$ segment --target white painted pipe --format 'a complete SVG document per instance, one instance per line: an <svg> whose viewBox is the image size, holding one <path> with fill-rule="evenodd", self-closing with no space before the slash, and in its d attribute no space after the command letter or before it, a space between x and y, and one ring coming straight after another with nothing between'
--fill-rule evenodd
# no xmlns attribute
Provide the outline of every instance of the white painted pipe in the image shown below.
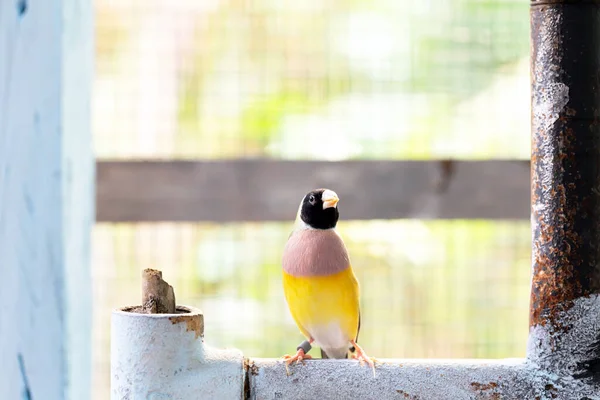
<svg viewBox="0 0 600 400"><path fill-rule="evenodd" d="M274 359L253 359L248 362L248 400L268 400L272 399L293 400L342 400L349 399L382 400L427 399L440 400L505 399L600 399L600 387L592 381L586 381L568 376L561 376L541 369L523 359L498 359L494 360L470 359L441 360L431 359L412 360L404 359L382 359L376 362L376 376L367 365L362 366L356 360L306 360L305 364L291 365L288 377L283 361Z"/></svg>
<svg viewBox="0 0 600 400"><path fill-rule="evenodd" d="M111 333L111 400L156 400L239 399L243 398L244 384L244 360L241 351L233 349L223 350L208 347L204 341L204 323L202 311L191 307L177 306L178 314L146 314L131 312L137 307L127 307L113 311Z"/></svg>

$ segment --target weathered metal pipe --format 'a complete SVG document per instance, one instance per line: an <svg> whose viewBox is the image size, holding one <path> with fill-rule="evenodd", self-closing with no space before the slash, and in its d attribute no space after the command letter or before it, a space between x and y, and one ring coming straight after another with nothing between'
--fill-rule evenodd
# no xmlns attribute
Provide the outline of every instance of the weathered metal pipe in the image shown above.
<svg viewBox="0 0 600 400"><path fill-rule="evenodd" d="M245 377L244 360L241 352L237 350L223 350L211 348L203 342L204 324L202 311L190 307L178 306L176 314L145 314L138 311L143 307L125 307L112 313L111 340L111 400L124 400L145 399L150 400L169 399L239 399L243 397Z"/></svg>
<svg viewBox="0 0 600 400"><path fill-rule="evenodd" d="M291 376L286 375L285 367L280 360L268 359L254 359L248 364L249 400L277 399L292 400L324 400L357 399L386 400L415 399L447 400L552 399L566 400L575 399L597 399L598 389L579 380L557 375L534 367L520 359L488 360L440 360L382 359L377 365L375 378L369 368L360 366L357 361L339 360L307 360L304 365L291 365Z"/></svg>
<svg viewBox="0 0 600 400"><path fill-rule="evenodd" d="M534 0L531 4L531 22L532 140L531 160L532 246L532 278L528 359L543 368L579 377L598 376L600 364L600 100L600 1Z"/></svg>

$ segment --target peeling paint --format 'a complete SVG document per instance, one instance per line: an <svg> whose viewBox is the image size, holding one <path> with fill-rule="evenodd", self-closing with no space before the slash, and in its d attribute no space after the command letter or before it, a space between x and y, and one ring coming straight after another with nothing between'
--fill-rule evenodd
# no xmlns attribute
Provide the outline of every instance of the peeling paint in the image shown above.
<svg viewBox="0 0 600 400"><path fill-rule="evenodd" d="M245 359L244 362L244 369L250 374L255 376L258 375L259 371L259 369L257 365L252 361L248 359Z"/></svg>
<svg viewBox="0 0 600 400"><path fill-rule="evenodd" d="M548 130L558 120L562 111L569 101L569 88L563 82L552 82L546 85L548 86L542 88L540 84L534 86L533 90L535 94L533 95L534 105L537 111L534 117L534 128ZM552 72L551 76L556 76Z"/></svg>
<svg viewBox="0 0 600 400"><path fill-rule="evenodd" d="M195 333L195 338L204 337L204 321L203 314L191 314L189 308L177 307L178 312L182 313L182 315L174 316L170 316L169 319L172 324L185 323L187 328L186 329L188 332L191 331Z"/></svg>
<svg viewBox="0 0 600 400"><path fill-rule="evenodd" d="M203 321L199 318L195 318L191 319L184 316L179 316L175 317L170 317L169 320L174 324L185 322L187 331L192 331L195 333L195 337L198 338L203 336L204 326Z"/></svg>
<svg viewBox="0 0 600 400"><path fill-rule="evenodd" d="M530 328L527 350L529 360L542 368L561 374L573 376L581 373L587 363L593 362L595 359L600 360L600 352L593 350L598 341L598 332L600 332L600 295L593 295L581 298L573 302L573 306L559 313L555 317L556 324L548 325L537 325ZM564 326L569 329L559 329Z"/></svg>

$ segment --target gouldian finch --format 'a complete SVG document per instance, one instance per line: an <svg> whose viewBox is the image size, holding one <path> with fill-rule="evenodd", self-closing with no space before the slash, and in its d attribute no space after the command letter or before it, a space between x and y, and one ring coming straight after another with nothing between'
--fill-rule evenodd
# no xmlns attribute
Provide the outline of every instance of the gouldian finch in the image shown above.
<svg viewBox="0 0 600 400"><path fill-rule="evenodd" d="M345 244L336 230L339 214L338 204L339 198L334 191L327 189L316 189L305 195L300 203L294 227L284 248L282 264L283 270L283 286L286 299L290 312L300 331L307 339L298 346L296 355L285 355L286 367L293 361L300 362L304 359L312 358L308 353L314 343L320 347L322 358L341 359L348 358L349 353L362 363L366 362L374 369L374 363L357 343L360 326L359 284L353 271Z"/></svg>

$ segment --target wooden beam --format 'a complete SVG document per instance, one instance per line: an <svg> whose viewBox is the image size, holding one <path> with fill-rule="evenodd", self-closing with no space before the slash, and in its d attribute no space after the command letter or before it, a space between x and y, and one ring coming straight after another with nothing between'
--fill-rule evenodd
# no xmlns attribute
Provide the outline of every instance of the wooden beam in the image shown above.
<svg viewBox="0 0 600 400"><path fill-rule="evenodd" d="M410 218L429 219L529 219L529 161L343 161L339 162L256 160L227 160L223 161L100 161L97 165L97 222L204 221L219 222L254 221L290 221L294 219L301 198L310 188L329 187L340 195L340 212L343 220L394 219Z"/></svg>

